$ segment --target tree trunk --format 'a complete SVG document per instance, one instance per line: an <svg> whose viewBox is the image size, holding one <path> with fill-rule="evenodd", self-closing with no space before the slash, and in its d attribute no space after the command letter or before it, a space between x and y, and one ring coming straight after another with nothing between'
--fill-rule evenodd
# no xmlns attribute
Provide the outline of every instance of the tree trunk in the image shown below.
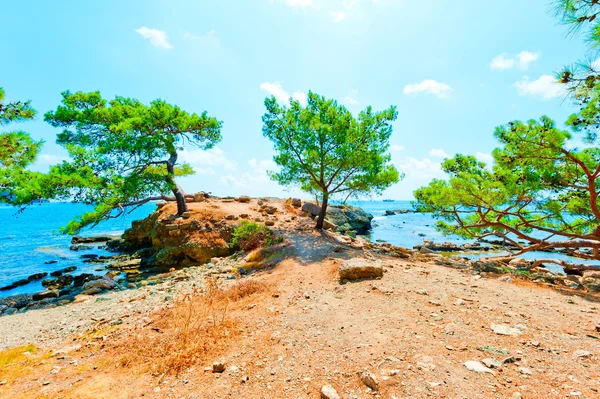
<svg viewBox="0 0 600 399"><path fill-rule="evenodd" d="M183 190L175 181L175 172L174 170L177 159L177 152L172 152L168 161L167 162L167 181L174 195L177 205L177 216L181 216L183 213L188 211L187 202L186 204L185 194Z"/></svg>
<svg viewBox="0 0 600 399"><path fill-rule="evenodd" d="M317 220L316 229L322 230L323 228L327 208L328 204L328 197L329 193L325 192L324 192L323 196L323 200L321 206L321 211L319 215Z"/></svg>

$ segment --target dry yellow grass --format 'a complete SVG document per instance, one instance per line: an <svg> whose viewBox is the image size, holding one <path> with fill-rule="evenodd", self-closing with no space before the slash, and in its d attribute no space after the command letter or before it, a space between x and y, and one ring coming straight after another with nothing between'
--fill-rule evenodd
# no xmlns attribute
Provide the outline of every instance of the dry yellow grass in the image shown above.
<svg viewBox="0 0 600 399"><path fill-rule="evenodd" d="M203 290L197 290L177 300L173 307L159 311L148 325L132 330L116 344L115 348L118 352L127 354L121 357L119 364L124 367L140 367L153 373L168 374L176 374L202 361L210 355L218 354L231 343L240 330L237 321L229 316L228 310L231 303L266 290L267 286L263 283L251 280L238 282L228 289L224 288L221 280L208 276Z"/></svg>

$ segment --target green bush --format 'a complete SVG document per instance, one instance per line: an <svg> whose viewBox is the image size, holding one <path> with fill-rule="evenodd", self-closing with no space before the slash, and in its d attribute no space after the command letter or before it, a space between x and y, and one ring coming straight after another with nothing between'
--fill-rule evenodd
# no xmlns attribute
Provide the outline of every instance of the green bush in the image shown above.
<svg viewBox="0 0 600 399"><path fill-rule="evenodd" d="M265 226L255 222L243 221L234 230L231 244L233 247L237 247L245 251L250 251L257 248L269 246L279 241L274 236L273 232Z"/></svg>

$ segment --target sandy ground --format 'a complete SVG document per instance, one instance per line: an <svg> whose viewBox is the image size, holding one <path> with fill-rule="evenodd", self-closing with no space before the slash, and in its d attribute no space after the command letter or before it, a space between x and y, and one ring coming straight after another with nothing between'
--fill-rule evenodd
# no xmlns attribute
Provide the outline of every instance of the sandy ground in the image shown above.
<svg viewBox="0 0 600 399"><path fill-rule="evenodd" d="M600 334L595 330L600 305L591 299L568 295L524 281L505 282L503 278L475 275L471 273L416 261L383 258L386 271L382 279L340 285L335 269L346 257L370 256L355 248L333 253L336 245L309 231L289 235L292 245L289 257L273 269L246 278L267 282L273 291L249 297L229 314L243 328L234 342L178 375L157 376L116 365L116 354L110 351L110 336L102 339L102 346L73 347L73 338L63 339L63 335L77 336L103 317L110 326L117 319L124 321L113 328L124 328L138 321L164 302L164 290L177 294L179 287L201 279L200 273L187 282L171 282L141 290L102 296L110 299L0 318L0 341L4 347L33 342L48 349L33 362L29 358L26 373L15 372L18 364L0 369L0 398L319 398L322 385L331 385L342 398L600 398ZM481 361L487 358L510 361L485 373L470 371L463 364L468 361ZM379 389L375 392L365 386L357 373L371 372L378 381ZM517 336L496 334L492 329L492 324L509 326ZM215 360L223 360L227 367L224 373L212 373L209 368ZM63 348L63 356L49 354L57 348ZM129 298L145 293L146 297L129 302Z"/></svg>

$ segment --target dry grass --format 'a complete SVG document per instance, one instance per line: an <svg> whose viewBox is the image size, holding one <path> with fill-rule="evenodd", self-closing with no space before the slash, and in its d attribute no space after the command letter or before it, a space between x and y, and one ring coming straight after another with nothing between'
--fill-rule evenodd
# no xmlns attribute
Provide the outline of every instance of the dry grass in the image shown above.
<svg viewBox="0 0 600 399"><path fill-rule="evenodd" d="M172 307L159 311L150 323L143 327L135 329L126 337L122 337L116 349L121 353L127 353L120 360L120 365L126 367L141 367L154 373L163 374L176 374L224 351L240 332L239 323L229 315L230 304L242 299L267 290L267 285L258 281L248 280L238 282L228 289L223 288L222 281L212 277L206 277L204 290L197 290L177 300Z"/></svg>

